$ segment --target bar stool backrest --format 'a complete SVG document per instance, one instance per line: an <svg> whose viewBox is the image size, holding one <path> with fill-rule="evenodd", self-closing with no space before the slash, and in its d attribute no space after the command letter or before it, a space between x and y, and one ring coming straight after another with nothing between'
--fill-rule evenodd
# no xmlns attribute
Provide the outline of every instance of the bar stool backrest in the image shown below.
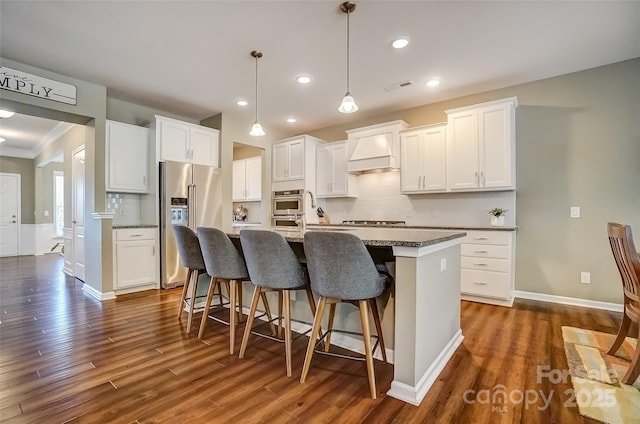
<svg viewBox="0 0 640 424"><path fill-rule="evenodd" d="M255 285L275 289L291 289L304 287L307 283L304 269L292 249L282 235L273 231L263 230L241 230L240 237L242 248L251 280Z"/></svg>
<svg viewBox="0 0 640 424"><path fill-rule="evenodd" d="M205 265L198 237L195 232L186 226L173 224L173 230L177 245L181 265L185 268L190 269L201 270L205 269Z"/></svg>
<svg viewBox="0 0 640 424"><path fill-rule="evenodd" d="M206 227L198 227L197 231L207 272L212 278L216 278L234 280L243 280L248 279L248 272L243 258L240 254L227 235L219 229Z"/></svg>
<svg viewBox="0 0 640 424"><path fill-rule="evenodd" d="M375 298L381 294L386 286L362 240L353 234L327 231L309 231L304 234L304 248L312 290L322 296L346 300L359 300Z"/></svg>

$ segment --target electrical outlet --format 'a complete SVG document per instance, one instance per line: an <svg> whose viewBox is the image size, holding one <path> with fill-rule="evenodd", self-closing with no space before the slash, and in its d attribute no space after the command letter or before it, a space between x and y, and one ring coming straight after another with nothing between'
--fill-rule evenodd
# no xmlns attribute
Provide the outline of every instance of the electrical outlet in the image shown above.
<svg viewBox="0 0 640 424"><path fill-rule="evenodd" d="M44 211L44 216L47 217L49 216L49 211L47 210Z"/></svg>
<svg viewBox="0 0 640 424"><path fill-rule="evenodd" d="M590 284L590 273L588 272L581 272L580 277L580 282L583 284Z"/></svg>
<svg viewBox="0 0 640 424"><path fill-rule="evenodd" d="M440 264L440 268L441 272L445 271L447 267L447 262L446 258L442 258Z"/></svg>
<svg viewBox="0 0 640 424"><path fill-rule="evenodd" d="M580 207L574 206L572 206L570 210L570 217L573 218L580 218L581 210L580 212Z"/></svg>

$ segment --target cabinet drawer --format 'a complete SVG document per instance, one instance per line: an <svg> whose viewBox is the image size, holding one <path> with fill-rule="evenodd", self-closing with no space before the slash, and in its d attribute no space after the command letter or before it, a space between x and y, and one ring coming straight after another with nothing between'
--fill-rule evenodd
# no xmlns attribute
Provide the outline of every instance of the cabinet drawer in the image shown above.
<svg viewBox="0 0 640 424"><path fill-rule="evenodd" d="M502 231L487 231L479 232L469 231L467 235L462 239L462 243L471 244L498 245L503 245L507 246L510 245L511 235L510 233Z"/></svg>
<svg viewBox="0 0 640 424"><path fill-rule="evenodd" d="M467 294L502 299L509 299L511 294L509 274L498 272L473 270L469 269L461 269L461 290L463 294Z"/></svg>
<svg viewBox="0 0 640 424"><path fill-rule="evenodd" d="M115 234L115 241L124 241L147 240L155 240L156 229L152 228L134 228L130 229L120 229L114 230Z"/></svg>
<svg viewBox="0 0 640 424"><path fill-rule="evenodd" d="M483 257L505 259L510 259L510 246L487 245L473 244L469 244L463 243L461 246L461 255L464 256L479 257Z"/></svg>
<svg viewBox="0 0 640 424"><path fill-rule="evenodd" d="M505 272L509 272L510 262L508 259L485 258L479 257L469 257L463 256L461 259L461 267L464 269L471 269L489 271Z"/></svg>

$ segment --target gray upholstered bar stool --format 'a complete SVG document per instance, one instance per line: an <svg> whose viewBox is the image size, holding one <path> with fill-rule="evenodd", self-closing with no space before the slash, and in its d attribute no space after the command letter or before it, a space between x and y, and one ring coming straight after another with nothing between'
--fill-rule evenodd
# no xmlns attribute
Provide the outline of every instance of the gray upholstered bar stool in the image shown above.
<svg viewBox="0 0 640 424"><path fill-rule="evenodd" d="M359 307L370 392L371 398L376 399L376 390L368 312L370 304L376 325L380 346L384 352L384 346L377 306L376 297L382 294L385 288L385 277L380 275L362 240L353 234L323 231L311 231L304 234L304 248L312 291L320 296L301 377L301 383L305 382L313 355L326 303L331 305L328 330L325 334L325 351L329 348L329 336L333 330L333 319L335 312L335 305L340 302L349 302Z"/></svg>
<svg viewBox="0 0 640 424"><path fill-rule="evenodd" d="M202 310L202 307L195 309L198 280L199 275L205 272L205 265L197 235L189 227L180 225L172 225L177 245L180 261L182 266L187 269L187 275L184 284L179 305L178 318L181 318L183 310L188 307L187 333L190 332L194 312Z"/></svg>
<svg viewBox="0 0 640 424"><path fill-rule="evenodd" d="M229 321L230 331L230 354L234 354L235 346L236 308L239 302L239 315L243 314L241 301L237 302L238 291L242 289L240 282L249 278L244 260L226 234L217 228L198 227L197 232L207 273L212 277L208 292L201 323L198 338L202 338L208 317L209 307L213 297L216 286L222 281L229 282L229 305L230 317Z"/></svg>
<svg viewBox="0 0 640 424"><path fill-rule="evenodd" d="M266 230L241 230L240 237L242 248L251 280L255 287L248 319L246 325L240 350L240 358L244 357L251 332L259 297L270 291L276 291L278 295L279 305L282 304L282 313L284 317L284 332L286 367L287 376L292 377L291 352L291 336L290 295L291 290L306 290L307 296L313 316L316 312L314 299L310 289L306 273L288 243L281 234Z"/></svg>

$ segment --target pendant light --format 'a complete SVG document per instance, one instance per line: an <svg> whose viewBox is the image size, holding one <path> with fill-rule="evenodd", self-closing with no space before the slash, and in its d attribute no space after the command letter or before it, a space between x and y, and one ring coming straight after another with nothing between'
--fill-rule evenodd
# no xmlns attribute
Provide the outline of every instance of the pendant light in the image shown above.
<svg viewBox="0 0 640 424"><path fill-rule="evenodd" d="M347 90L341 104L338 109L340 113L352 113L357 111L358 107L354 99L349 90L349 51L350 46L349 39L349 14L353 12L356 8L356 4L350 1L346 1L340 5L340 9L342 12L347 14L347 61Z"/></svg>
<svg viewBox="0 0 640 424"><path fill-rule="evenodd" d="M255 120L251 128L250 135L253 136L264 136L265 133L261 125L258 120L258 59L262 57L263 53L255 50L251 52L251 57L255 58L256 80L255 110Z"/></svg>

